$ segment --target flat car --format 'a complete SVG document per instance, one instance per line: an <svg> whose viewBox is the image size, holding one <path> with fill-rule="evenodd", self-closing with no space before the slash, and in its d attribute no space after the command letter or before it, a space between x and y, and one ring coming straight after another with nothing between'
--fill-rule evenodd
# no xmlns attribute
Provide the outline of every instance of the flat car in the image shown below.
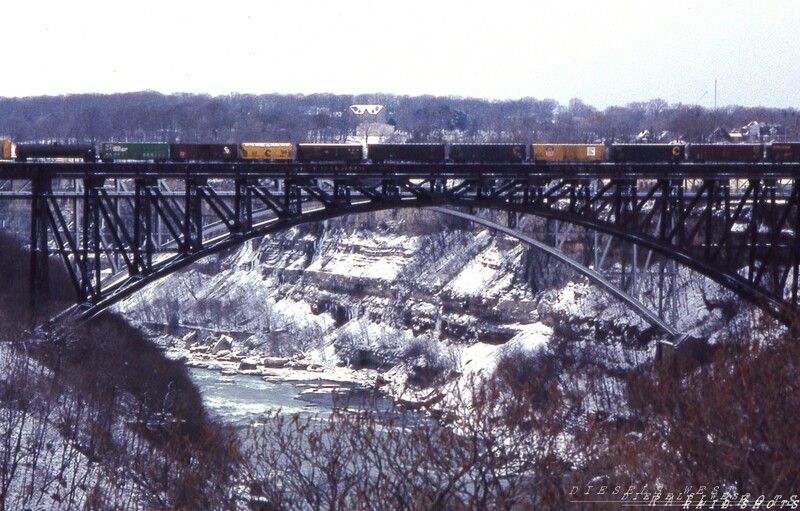
<svg viewBox="0 0 800 511"><path fill-rule="evenodd" d="M17 144L15 149L16 157L16 161L23 162L33 159L81 160L85 162L94 162L96 159L96 152L94 146L83 144L66 144L54 143L52 144Z"/></svg>
<svg viewBox="0 0 800 511"><path fill-rule="evenodd" d="M531 158L536 162L563 161L601 161L605 160L606 154L606 149L604 144L531 144Z"/></svg>
<svg viewBox="0 0 800 511"><path fill-rule="evenodd" d="M449 159L456 163L519 163L525 160L525 144L450 144Z"/></svg>
<svg viewBox="0 0 800 511"><path fill-rule="evenodd" d="M363 146L360 144L310 143L299 143L297 146L297 152L296 157L299 162L335 162L358 163L363 160Z"/></svg>
<svg viewBox="0 0 800 511"><path fill-rule="evenodd" d="M254 142L240 143L240 156L242 160L253 161L291 161L293 158L293 147L291 143L274 143Z"/></svg>
<svg viewBox="0 0 800 511"><path fill-rule="evenodd" d="M445 161L445 144L428 144L424 143L410 144L378 143L372 143L367 145L367 152L369 159L376 163L391 162L412 162L435 163Z"/></svg>

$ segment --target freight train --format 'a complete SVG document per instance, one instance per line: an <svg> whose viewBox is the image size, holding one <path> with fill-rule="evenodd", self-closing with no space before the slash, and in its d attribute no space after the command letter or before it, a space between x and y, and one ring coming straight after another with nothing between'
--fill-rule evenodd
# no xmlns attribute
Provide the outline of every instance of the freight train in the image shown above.
<svg viewBox="0 0 800 511"><path fill-rule="evenodd" d="M32 161L75 160L86 162L242 162L261 161L284 162L397 163L470 163L497 164L569 162L668 163L711 163L800 162L800 142L755 144L519 144L368 143L365 152L362 144L342 143L291 143L257 142L234 144L190 144L109 142L101 143L98 147L82 144L14 144L9 140L1 140L0 145L0 160Z"/></svg>

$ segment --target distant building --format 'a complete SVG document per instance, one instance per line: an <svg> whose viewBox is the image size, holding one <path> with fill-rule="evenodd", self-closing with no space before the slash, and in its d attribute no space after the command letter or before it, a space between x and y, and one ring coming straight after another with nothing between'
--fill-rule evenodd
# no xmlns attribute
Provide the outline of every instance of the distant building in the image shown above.
<svg viewBox="0 0 800 511"><path fill-rule="evenodd" d="M712 133L709 137L709 142L714 143L730 143L741 142L741 133L732 133L721 127L717 127Z"/></svg>
<svg viewBox="0 0 800 511"><path fill-rule="evenodd" d="M784 133L784 128L778 125L771 125L761 122L753 121L742 127L736 128L729 131L724 128L720 127L714 130L709 137L709 141L713 143L743 143L766 142L785 138L785 134L782 136L779 134Z"/></svg>
<svg viewBox="0 0 800 511"><path fill-rule="evenodd" d="M641 143L662 143L679 141L682 137L673 131L665 130L654 134L647 130L643 130L635 137L634 142Z"/></svg>

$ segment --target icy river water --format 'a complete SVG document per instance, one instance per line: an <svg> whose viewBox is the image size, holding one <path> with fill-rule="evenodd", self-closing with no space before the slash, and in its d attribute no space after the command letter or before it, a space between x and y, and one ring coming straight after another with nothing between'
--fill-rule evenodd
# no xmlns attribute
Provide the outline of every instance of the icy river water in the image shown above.
<svg viewBox="0 0 800 511"><path fill-rule="evenodd" d="M282 413L294 413L328 415L333 407L335 395L348 395L348 402L356 405L373 394L369 391L340 383L321 380L312 382L278 381L280 382L266 381L258 375L240 374L224 374L217 370L190 367L190 375L201 391L205 405L210 413L226 422L244 426L252 422L256 423L268 412L280 409ZM378 405L382 407L390 404L389 400L378 398Z"/></svg>

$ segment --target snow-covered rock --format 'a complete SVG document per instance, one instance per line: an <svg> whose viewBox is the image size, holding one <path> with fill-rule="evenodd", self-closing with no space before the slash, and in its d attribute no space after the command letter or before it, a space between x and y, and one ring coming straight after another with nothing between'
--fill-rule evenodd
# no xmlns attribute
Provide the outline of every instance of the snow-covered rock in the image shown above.
<svg viewBox="0 0 800 511"><path fill-rule="evenodd" d="M167 324L176 317L181 328L229 333L216 342L200 342L201 334L183 333L183 347L195 342L187 353L206 364L213 363L206 352L237 354L240 366L277 374L289 366L315 372L323 370L342 378L345 368L364 371L361 381L392 380L396 386L429 381L436 370L465 377L492 371L499 356L511 349L534 350L564 338L608 367L620 371L648 361L657 335L648 323L609 295L562 265L505 236L425 211L389 211L300 226L246 243L216 259L206 261L152 285L118 306L127 317L143 322ZM671 276L670 284L679 290L673 308L662 312L678 329L698 337L720 336L729 321L731 295L715 284L680 267ZM640 284L638 299L656 309L661 305L657 278ZM542 221L526 217L519 229L534 232L543 230ZM285 362L258 364L249 362L269 355ZM574 242L576 253L585 250L580 242Z"/></svg>

